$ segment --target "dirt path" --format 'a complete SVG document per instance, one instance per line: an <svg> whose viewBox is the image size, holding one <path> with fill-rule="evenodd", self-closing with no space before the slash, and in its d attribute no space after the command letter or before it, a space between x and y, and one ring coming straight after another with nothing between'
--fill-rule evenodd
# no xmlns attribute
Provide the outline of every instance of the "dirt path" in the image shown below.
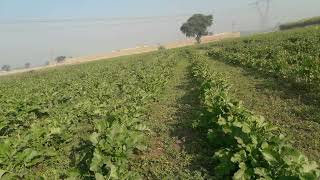
<svg viewBox="0 0 320 180"><path fill-rule="evenodd" d="M209 149L206 145L205 141L202 141L200 135L191 129L191 123L197 109L197 104L198 104L196 95L193 91L191 79L189 76L189 64L187 60L181 59L177 66L175 73L171 80L162 98L157 102L151 105L149 126L153 132L150 138L150 148L149 152L141 156L134 165L146 179L208 179L207 171L202 167L207 167L206 161L209 157L205 153Z"/></svg>

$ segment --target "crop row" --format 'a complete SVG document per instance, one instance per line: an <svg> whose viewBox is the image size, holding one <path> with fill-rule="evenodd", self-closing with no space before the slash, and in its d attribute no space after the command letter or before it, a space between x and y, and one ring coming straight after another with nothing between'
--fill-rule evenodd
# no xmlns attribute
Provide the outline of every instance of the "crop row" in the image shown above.
<svg viewBox="0 0 320 180"><path fill-rule="evenodd" d="M208 49L208 55L213 57L218 58L233 64L238 64L258 70L267 74L285 79L295 83L306 85L318 86L320 82L320 34L319 27L309 27L309 28L280 32L258 35L250 37L246 37L229 41L220 42L206 47Z"/></svg>
<svg viewBox="0 0 320 180"><path fill-rule="evenodd" d="M146 147L145 142L146 134L150 131L144 122L148 103L160 95L163 88L169 79L175 65L175 57L163 54L154 54L137 57L130 61L120 59L116 62L102 62L79 65L21 77L17 77L1 79L0 90L0 177L10 179L34 179L38 177L52 179L79 178L94 179L126 179L140 176L128 167L128 162L135 152L144 150Z"/></svg>
<svg viewBox="0 0 320 180"><path fill-rule="evenodd" d="M188 55L192 63L192 73L195 80L199 87L199 96L201 104L201 112L198 118L194 123L194 127L205 134L214 154L212 159L214 166L212 170L217 179L228 179L231 177L235 179L296 179L315 180L320 178L320 171L316 163L308 161L307 157L303 155L291 146L289 140L277 132L275 127L259 116L249 111L238 101L232 98L228 93L230 87L226 81L210 70L206 57L189 50Z"/></svg>

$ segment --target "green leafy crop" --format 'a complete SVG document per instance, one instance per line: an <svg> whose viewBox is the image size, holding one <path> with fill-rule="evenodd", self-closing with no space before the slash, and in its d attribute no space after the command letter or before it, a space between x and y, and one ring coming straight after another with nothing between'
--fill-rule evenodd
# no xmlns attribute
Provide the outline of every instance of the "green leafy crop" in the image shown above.
<svg viewBox="0 0 320 180"><path fill-rule="evenodd" d="M192 63L192 73L200 89L200 97L202 109L198 119L194 123L194 127L207 134L208 143L212 146L214 167L211 167L217 179L227 179L231 177L234 179L296 179L315 180L320 178L320 171L318 166L315 162L311 162L302 154L292 147L289 140L283 135L275 132L276 128L259 116L249 111L238 101L234 99L228 94L229 86L226 81L217 74L211 72L208 68L208 64L205 57L190 50L187 54Z"/></svg>
<svg viewBox="0 0 320 180"><path fill-rule="evenodd" d="M206 47L208 50L208 55L223 60L232 64L237 64L257 70L264 73L269 76L274 76L296 83L319 88L320 78L320 31L319 26L282 32L277 32L252 36L228 41L219 42Z"/></svg>
<svg viewBox="0 0 320 180"><path fill-rule="evenodd" d="M150 131L145 124L148 103L157 98L170 77L175 65L174 56L163 53L152 53L147 55L122 58L110 62L104 61L73 66L69 66L47 71L2 78L0 85L0 177L10 179L122 179L134 179L140 177L137 173L131 170L128 164L133 155L146 149L146 136Z"/></svg>

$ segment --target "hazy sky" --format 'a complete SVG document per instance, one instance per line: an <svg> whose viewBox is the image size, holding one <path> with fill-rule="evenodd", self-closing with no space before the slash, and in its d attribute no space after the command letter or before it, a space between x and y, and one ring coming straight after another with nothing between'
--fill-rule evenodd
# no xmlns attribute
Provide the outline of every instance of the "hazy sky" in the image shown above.
<svg viewBox="0 0 320 180"><path fill-rule="evenodd" d="M40 65L58 55L73 56L82 56L109 52L117 49L134 47L139 45L165 43L186 38L179 31L179 27L193 13L215 14L215 27L211 30L218 33L232 30L232 22L236 22L235 29L240 31L251 30L259 28L259 17L256 9L248 4L255 0L143 0L27 0L0 0L0 65L9 64L14 67L23 66L24 63L29 62L34 65ZM301 18L320 15L320 0L271 0L269 27L274 27L276 24Z"/></svg>

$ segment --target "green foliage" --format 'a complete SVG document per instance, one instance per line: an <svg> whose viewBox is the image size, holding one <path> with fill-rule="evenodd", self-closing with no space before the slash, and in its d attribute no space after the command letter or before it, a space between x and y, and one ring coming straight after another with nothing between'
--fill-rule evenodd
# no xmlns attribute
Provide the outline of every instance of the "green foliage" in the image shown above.
<svg viewBox="0 0 320 180"><path fill-rule="evenodd" d="M0 177L11 179L34 179L38 178L61 179L71 178L76 179L136 179L140 175L130 169L128 163L135 154L146 149L146 136L150 131L145 124L148 103L157 98L170 77L175 65L175 60L168 54L154 53L149 55L137 56L132 56L126 59L119 58L113 62L104 61L73 66L64 67L54 70L10 77L2 77L0 86Z"/></svg>
<svg viewBox="0 0 320 180"><path fill-rule="evenodd" d="M207 28L211 26L213 23L213 16L211 15L206 16L201 14L195 14L186 21L181 27L180 30L188 37L195 37L198 43L200 43L201 39L201 37L208 34Z"/></svg>
<svg viewBox="0 0 320 180"><path fill-rule="evenodd" d="M296 22L292 22L280 25L279 28L281 30L286 30L295 28L299 28L313 25L320 25L320 16L316 17L315 17L301 20Z"/></svg>
<svg viewBox="0 0 320 180"><path fill-rule="evenodd" d="M206 47L209 48L208 55L216 58L221 59L233 64L237 64L252 68L253 68L268 75L279 77L294 83L310 86L318 86L320 82L320 34L319 27L310 27L308 28L282 32L278 32L248 37L227 41L219 42Z"/></svg>
<svg viewBox="0 0 320 180"><path fill-rule="evenodd" d="M315 180L320 178L320 171L317 164L309 161L306 157L291 146L290 141L281 134L276 133L275 128L261 117L255 115L242 106L241 102L237 101L230 97L229 92L229 85L217 74L212 73L208 68L207 61L205 57L190 51L188 55L192 62L192 73L200 88L200 96L202 109L198 120L194 122L194 127L206 133L208 138L208 141L212 146L214 152L213 160L215 163L214 172L217 179L227 179L231 177L234 179L296 179Z"/></svg>

